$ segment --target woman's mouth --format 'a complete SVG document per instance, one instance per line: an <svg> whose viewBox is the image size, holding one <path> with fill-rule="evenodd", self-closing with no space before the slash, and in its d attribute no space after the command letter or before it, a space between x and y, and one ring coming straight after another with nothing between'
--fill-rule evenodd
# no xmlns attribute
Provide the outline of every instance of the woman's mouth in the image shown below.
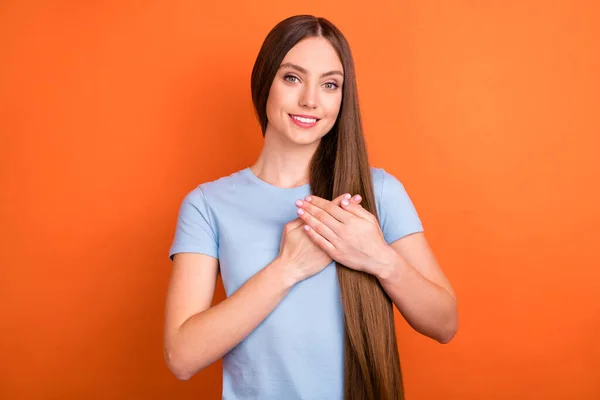
<svg viewBox="0 0 600 400"><path fill-rule="evenodd" d="M293 122L297 125L303 128L310 128L315 126L319 120L319 119L312 117L297 116L295 115L289 114L290 117Z"/></svg>

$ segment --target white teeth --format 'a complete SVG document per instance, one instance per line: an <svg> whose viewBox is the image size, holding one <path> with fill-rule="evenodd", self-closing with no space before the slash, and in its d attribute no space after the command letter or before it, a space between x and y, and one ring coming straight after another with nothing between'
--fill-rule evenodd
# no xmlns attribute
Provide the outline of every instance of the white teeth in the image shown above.
<svg viewBox="0 0 600 400"><path fill-rule="evenodd" d="M316 122L316 119L312 118L305 118L296 116L292 116L292 118L293 118L300 121L304 123L312 123Z"/></svg>

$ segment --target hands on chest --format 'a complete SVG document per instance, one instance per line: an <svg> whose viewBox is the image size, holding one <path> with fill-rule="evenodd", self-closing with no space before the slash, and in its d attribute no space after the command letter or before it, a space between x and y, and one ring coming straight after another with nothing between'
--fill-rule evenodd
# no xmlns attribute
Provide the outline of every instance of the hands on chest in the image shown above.
<svg viewBox="0 0 600 400"><path fill-rule="evenodd" d="M299 217L286 224L281 239L279 257L292 275L294 280L298 282L318 273L334 260L341 263L349 268L373 274L378 259L387 255L390 249L385 240L376 217L360 205L362 198L358 195L353 197L349 194L344 194L331 201L312 195L296 202Z"/></svg>

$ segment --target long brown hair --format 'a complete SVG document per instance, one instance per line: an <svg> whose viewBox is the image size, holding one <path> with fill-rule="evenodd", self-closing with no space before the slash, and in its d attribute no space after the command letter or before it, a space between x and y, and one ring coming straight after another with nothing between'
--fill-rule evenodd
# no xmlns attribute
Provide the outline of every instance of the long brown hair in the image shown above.
<svg viewBox="0 0 600 400"><path fill-rule="evenodd" d="M251 87L253 103L264 137L267 125L266 105L271 86L281 63L288 51L300 41L308 37L323 37L328 39L337 52L344 68L344 78L341 108L336 122L332 128L322 139L311 161L310 172L310 187L313 194L330 200L344 193L360 194L363 199L361 205L377 217L370 166L365 144L359 107L353 58L348 43L342 33L328 19L307 15L297 15L283 20L273 28L267 36L258 54L251 76ZM395 331L392 303L375 277L369 274L356 271L336 263L345 318L345 400L400 400L404 398L402 378Z"/></svg>

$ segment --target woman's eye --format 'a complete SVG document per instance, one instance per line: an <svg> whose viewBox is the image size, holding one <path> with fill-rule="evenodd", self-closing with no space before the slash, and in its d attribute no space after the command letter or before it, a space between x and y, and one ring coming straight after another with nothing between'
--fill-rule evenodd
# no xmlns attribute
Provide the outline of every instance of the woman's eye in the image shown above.
<svg viewBox="0 0 600 400"><path fill-rule="evenodd" d="M283 79L288 82L293 83L299 82L299 78L295 76L291 75L285 75ZM332 89L334 90L338 88L339 87L337 83L333 82L328 82L324 84L327 89Z"/></svg>

